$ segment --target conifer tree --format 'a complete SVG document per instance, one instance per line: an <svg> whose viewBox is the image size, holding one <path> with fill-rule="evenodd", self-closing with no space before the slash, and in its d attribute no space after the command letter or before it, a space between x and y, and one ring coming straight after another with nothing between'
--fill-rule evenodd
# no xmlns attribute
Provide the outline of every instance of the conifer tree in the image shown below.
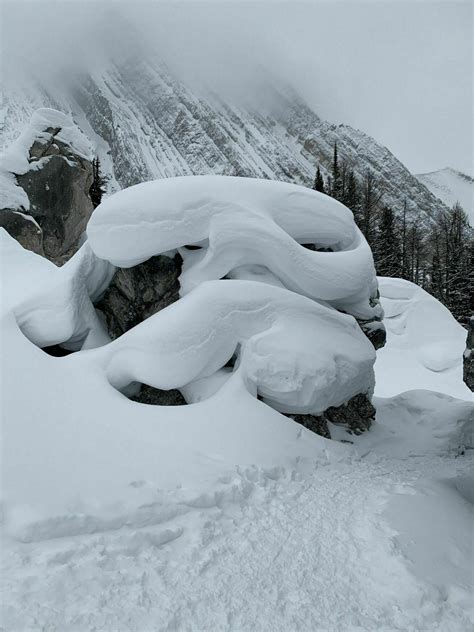
<svg viewBox="0 0 474 632"><path fill-rule="evenodd" d="M324 180L321 173L319 165L318 165L314 182L313 189L320 192L325 193Z"/></svg>
<svg viewBox="0 0 474 632"><path fill-rule="evenodd" d="M405 279L409 278L408 264L407 247L407 201L405 197L404 202L402 215L401 222L401 277Z"/></svg>
<svg viewBox="0 0 474 632"><path fill-rule="evenodd" d="M450 210L442 215L439 222L443 241L442 246L444 258L444 286L443 291L445 304L457 318L462 319L468 316L470 297L470 286L469 282L470 270L470 259L472 251L472 230L469 225L468 216L457 202Z"/></svg>
<svg viewBox="0 0 474 632"><path fill-rule="evenodd" d="M375 227L379 205L382 198L382 193L377 184L375 177L372 172L368 169L364 182L361 206L361 222L360 227L369 244L372 246L374 244L375 234Z"/></svg>
<svg viewBox="0 0 474 632"><path fill-rule="evenodd" d="M345 195L344 204L353 212L356 223L360 228L361 222L359 189L358 185L353 169L350 169L347 176L347 183L345 191Z"/></svg>
<svg viewBox="0 0 474 632"><path fill-rule="evenodd" d="M108 178L103 174L101 168L100 161L98 157L97 157L92 160L92 167L93 181L89 190L89 195L91 199L94 209L100 204L102 197L106 190L106 186Z"/></svg>
<svg viewBox="0 0 474 632"><path fill-rule="evenodd" d="M440 238L438 230L436 229L432 232L431 240L432 254L429 272L429 280L428 291L440 301L444 303L444 296L443 292L444 280L441 262L440 243Z"/></svg>
<svg viewBox="0 0 474 632"><path fill-rule="evenodd" d="M374 256L378 275L392 277L399 277L401 272L401 258L400 241L394 213L390 207L383 206L378 223L378 227L374 249Z"/></svg>
<svg viewBox="0 0 474 632"><path fill-rule="evenodd" d="M342 188L341 173L340 173L338 157L337 142L334 142L333 156L332 175L332 185L331 196L340 201L342 200Z"/></svg>

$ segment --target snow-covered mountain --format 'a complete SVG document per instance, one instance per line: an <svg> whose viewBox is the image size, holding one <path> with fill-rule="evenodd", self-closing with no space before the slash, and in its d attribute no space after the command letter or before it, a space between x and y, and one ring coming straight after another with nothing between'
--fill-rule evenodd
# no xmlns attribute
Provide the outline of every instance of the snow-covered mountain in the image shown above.
<svg viewBox="0 0 474 632"><path fill-rule="evenodd" d="M418 180L424 184L431 192L447 205L451 206L458 201L469 216L471 225L474 225L474 180L470 176L448 167L437 171L417 175Z"/></svg>
<svg viewBox="0 0 474 632"><path fill-rule="evenodd" d="M29 119L34 109L45 106L54 107L73 115L78 124L97 145L105 170L112 173L118 189L149 179L188 174L223 174L261 177L311 185L317 164L321 165L324 175L330 171L334 141L338 144L339 156L351 163L361 180L369 169L375 173L384 191L384 201L396 210L402 207L405 199L413 215L429 218L445 207L389 150L361 131L346 125L336 125L323 120L290 88L267 77L252 91L260 95L244 104L209 90L193 90L159 61L153 62L135 58L119 64L110 63L99 71L83 76L70 87L52 90L30 83L27 95L20 89L5 89L2 134L2 145L8 144Z"/></svg>

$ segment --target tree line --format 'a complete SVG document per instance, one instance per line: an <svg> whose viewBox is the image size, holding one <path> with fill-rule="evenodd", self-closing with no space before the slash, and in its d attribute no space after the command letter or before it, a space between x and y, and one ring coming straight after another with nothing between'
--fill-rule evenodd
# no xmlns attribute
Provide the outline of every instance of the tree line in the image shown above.
<svg viewBox="0 0 474 632"><path fill-rule="evenodd" d="M318 165L313 188L339 200L352 211L356 222L372 248L377 275L402 278L418 284L442 302L462 324L467 324L470 314L474 312L472 289L474 285L473 263L474 259L474 244L473 233L466 214L459 203L437 215L430 227L420 227L419 218L412 216L405 200L402 208L394 208L384 203L383 189L372 171L368 169L363 178L358 177L352 165L339 158L337 144L335 142L330 173L325 180Z"/></svg>

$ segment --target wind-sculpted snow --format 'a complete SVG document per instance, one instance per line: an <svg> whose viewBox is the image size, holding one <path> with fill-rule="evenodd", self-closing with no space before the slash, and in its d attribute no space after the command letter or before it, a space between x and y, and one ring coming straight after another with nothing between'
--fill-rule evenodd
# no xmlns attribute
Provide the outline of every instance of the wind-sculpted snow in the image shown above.
<svg viewBox="0 0 474 632"><path fill-rule="evenodd" d="M472 394L462 380L462 358L466 343L466 331L455 319L448 309L432 296L417 285L402 279L378 277L381 301L385 314L384 322L387 332L387 345L377 353L376 374L385 377L377 380L376 395L387 397L416 388L436 391L459 398L472 400Z"/></svg>
<svg viewBox="0 0 474 632"><path fill-rule="evenodd" d="M23 249L4 229L0 229L0 244L2 255L3 277L3 311L11 308L23 333L40 348L62 343L70 349L94 347L107 343L110 339L98 317L91 301L101 294L110 282L114 272L113 265L94 256L87 241L73 258L61 268L57 268L54 264ZM21 269L25 270L26 283L17 284L15 281Z"/></svg>
<svg viewBox="0 0 474 632"><path fill-rule="evenodd" d="M370 393L373 387L373 366L375 351L353 318L283 289L249 281L214 281L205 283L177 302L151 317L107 346L95 352L111 384L120 390L132 382L141 382L162 389L178 388L216 373L233 355L237 348L241 348L239 370L252 393L257 392L279 410L295 412L322 412L330 406L340 405L359 393Z"/></svg>
<svg viewBox="0 0 474 632"><path fill-rule="evenodd" d="M146 320L110 344L90 300L102 292L114 270L107 262L95 259L87 243L62 269L48 263L49 280L29 297L20 299L13 309L18 324L25 335L40 348L64 342L71 349L98 347L89 358L115 388L122 390L132 382L140 382L162 389L180 388L212 376L240 349L239 372L251 393L257 392L278 410L295 412L322 412L330 406L338 406L360 392L369 393L373 390L373 365L376 352L353 318L285 289L250 281L214 281L204 283L177 302ZM2 230L6 265L13 268L21 257L22 248ZM197 384L192 390L202 391Z"/></svg>
<svg viewBox="0 0 474 632"><path fill-rule="evenodd" d="M181 277L181 293L185 294L205 280L222 278L243 265L258 265L267 268L290 290L317 300L330 302L339 309L365 319L381 315L380 308L370 306L370 298L376 294L376 283L372 256L369 246L355 224L351 212L337 201L322 194L296 185L246 178L215 176L190 176L153 181L130 187L106 199L95 211L88 225L88 238L96 255L122 267L131 267L155 255L191 244L203 246L199 251L180 251L184 259L183 273ZM316 248L333 250L331 252L316 252L303 247L301 243L314 244Z"/></svg>

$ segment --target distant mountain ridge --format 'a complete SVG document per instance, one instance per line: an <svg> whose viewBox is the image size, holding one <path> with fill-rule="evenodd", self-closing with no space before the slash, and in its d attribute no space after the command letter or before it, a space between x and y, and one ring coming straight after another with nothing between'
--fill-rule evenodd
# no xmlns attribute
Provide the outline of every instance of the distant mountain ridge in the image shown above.
<svg viewBox="0 0 474 632"><path fill-rule="evenodd" d="M112 175L112 188L122 188L145 180L188 174L220 174L270 178L311 186L318 164L324 175L330 174L334 141L338 144L339 157L352 165L358 178L362 181L368 169L373 171L384 191L383 201L399 213L406 199L408 211L419 220L429 222L440 211L445 209L444 204L385 147L363 132L346 125L335 125L322 120L293 90L270 81L262 87L266 95L261 104L242 106L213 93L198 94L177 78L161 63L132 59L119 65L111 64L99 72L82 76L72 89L49 91L43 86L30 85L28 92L6 88L4 94L2 145L8 144L38 107L54 107L72 115L78 124L96 145L105 171Z"/></svg>
<svg viewBox="0 0 474 632"><path fill-rule="evenodd" d="M470 176L448 167L437 171L417 175L418 180L424 184L432 193L447 205L451 206L457 202L459 202L468 215L472 226L474 226L474 180Z"/></svg>

